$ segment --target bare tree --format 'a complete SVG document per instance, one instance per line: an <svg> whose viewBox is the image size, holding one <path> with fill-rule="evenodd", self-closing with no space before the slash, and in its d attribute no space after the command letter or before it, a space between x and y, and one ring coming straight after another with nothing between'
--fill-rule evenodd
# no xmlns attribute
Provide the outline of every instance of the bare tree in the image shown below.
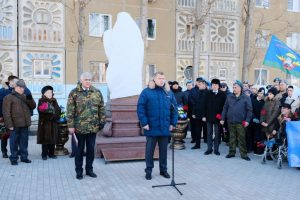
<svg viewBox="0 0 300 200"><path fill-rule="evenodd" d="M146 85L146 79L145 74L146 74L147 56L146 58L147 52L148 43L147 38L147 22L148 4L148 0L139 0L141 1L140 8L140 27L142 38L144 42L144 59L142 73L142 79L143 87L145 83Z"/></svg>
<svg viewBox="0 0 300 200"><path fill-rule="evenodd" d="M61 0L61 2L66 8L70 10L74 17L77 28L78 35L76 40L73 35L72 37L71 35L71 42L73 43L77 43L77 75L79 81L80 76L83 72L84 64L83 62L84 58L83 54L84 52L85 32L86 24L87 24L85 14L85 9L87 6L92 0L71 0L65 1L67 0ZM78 5L78 12L76 12L76 8ZM66 2L71 2L69 3L64 3Z"/></svg>
<svg viewBox="0 0 300 200"><path fill-rule="evenodd" d="M194 16L195 14L195 24L194 39L193 58L193 78L194 80L197 76L198 77L200 65L200 61L201 41L201 28L203 28L203 24L204 24L207 17L210 11L212 4L216 1L214 0L196 0L196 6Z"/></svg>
<svg viewBox="0 0 300 200"><path fill-rule="evenodd" d="M251 39L252 27L253 17L254 5L255 1L253 0L246 0L243 7L245 12L245 27L244 46L243 57L242 76L242 81L245 81L248 77L249 70L250 66L250 49Z"/></svg>

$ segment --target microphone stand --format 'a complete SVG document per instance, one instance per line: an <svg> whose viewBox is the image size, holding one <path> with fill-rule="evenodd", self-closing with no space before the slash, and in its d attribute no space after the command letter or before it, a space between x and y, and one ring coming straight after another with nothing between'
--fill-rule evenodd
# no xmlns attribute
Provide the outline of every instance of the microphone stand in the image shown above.
<svg viewBox="0 0 300 200"><path fill-rule="evenodd" d="M151 187L153 188L158 187L162 187L171 186L175 188L179 193L181 195L183 195L183 193L175 186L180 185L186 185L186 183L175 183L174 176L174 136L172 136L172 177L171 182L170 184L160 185L156 185Z"/></svg>

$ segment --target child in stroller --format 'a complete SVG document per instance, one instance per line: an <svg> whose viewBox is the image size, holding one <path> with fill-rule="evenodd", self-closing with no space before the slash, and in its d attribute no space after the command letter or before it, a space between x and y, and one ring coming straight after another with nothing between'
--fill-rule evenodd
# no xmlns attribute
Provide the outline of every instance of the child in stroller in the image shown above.
<svg viewBox="0 0 300 200"><path fill-rule="evenodd" d="M290 104L283 104L281 108L281 112L277 119L277 125L271 134L267 135L267 140L265 143L265 149L264 153L262 157L262 163L266 163L266 159L268 160L272 160L277 161L277 166L279 169L282 167L282 163L283 159L287 159L287 149L286 132L285 128L286 126L286 122L289 121L294 120L294 116L292 112L291 113L291 108Z"/></svg>

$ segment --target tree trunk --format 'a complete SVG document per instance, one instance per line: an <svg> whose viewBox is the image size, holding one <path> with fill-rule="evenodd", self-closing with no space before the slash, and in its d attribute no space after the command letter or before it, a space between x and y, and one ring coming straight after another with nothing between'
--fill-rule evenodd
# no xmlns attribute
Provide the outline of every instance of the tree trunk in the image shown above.
<svg viewBox="0 0 300 200"><path fill-rule="evenodd" d="M78 81L80 78L80 76L83 72L83 56L84 38L84 29L85 19L84 14L85 6L85 0L79 0L79 14L78 31L78 42L77 59L77 71Z"/></svg>
<svg viewBox="0 0 300 200"><path fill-rule="evenodd" d="M193 80L194 80L198 77L199 73L200 63L200 57L201 39L200 26L201 24L197 23L201 20L202 16L201 14L202 10L201 11L202 0L196 0L196 18L194 38L193 56Z"/></svg>
<svg viewBox="0 0 300 200"><path fill-rule="evenodd" d="M147 12L148 12L147 8L148 4L148 0L141 0L140 15L140 27L142 38L144 42L144 59L142 73L142 79L143 87L147 84L146 81L146 75L147 57L147 45L148 47L147 38Z"/></svg>
<svg viewBox="0 0 300 200"><path fill-rule="evenodd" d="M253 15L254 7L254 0L246 0L247 8L246 18L245 22L245 26L244 45L243 57L242 76L242 81L246 81L248 79L250 64L250 44L252 36L251 34L252 30Z"/></svg>

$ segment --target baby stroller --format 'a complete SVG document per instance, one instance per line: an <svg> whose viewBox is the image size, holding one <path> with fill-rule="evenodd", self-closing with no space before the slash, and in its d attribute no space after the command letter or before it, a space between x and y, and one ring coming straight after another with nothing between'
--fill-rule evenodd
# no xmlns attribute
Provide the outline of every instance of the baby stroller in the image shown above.
<svg viewBox="0 0 300 200"><path fill-rule="evenodd" d="M261 159L262 164L265 164L267 159L270 160L276 161L277 163L277 168L280 169L281 169L283 160L287 160L287 154L288 150L287 148L286 137L283 137L281 133L277 134L282 137L278 138L272 138L269 136L267 137L267 141L265 141L265 149Z"/></svg>

